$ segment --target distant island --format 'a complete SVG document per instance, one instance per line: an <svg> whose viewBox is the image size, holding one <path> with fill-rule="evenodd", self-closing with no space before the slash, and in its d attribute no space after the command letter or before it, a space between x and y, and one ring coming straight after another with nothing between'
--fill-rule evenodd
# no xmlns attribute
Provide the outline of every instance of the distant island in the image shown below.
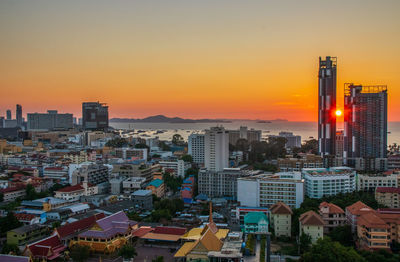
<svg viewBox="0 0 400 262"><path fill-rule="evenodd" d="M152 116L141 119L118 118L114 118L110 119L110 122L129 123L231 123L231 121L230 120L218 119L185 119L178 117L174 117L170 118L163 115L155 115L157 116Z"/></svg>

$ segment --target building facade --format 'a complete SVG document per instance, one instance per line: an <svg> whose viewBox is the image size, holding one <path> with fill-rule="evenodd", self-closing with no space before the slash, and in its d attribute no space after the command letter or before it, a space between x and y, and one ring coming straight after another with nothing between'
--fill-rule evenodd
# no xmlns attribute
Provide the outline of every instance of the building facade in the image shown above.
<svg viewBox="0 0 400 262"><path fill-rule="evenodd" d="M200 165L204 165L205 159L205 135L203 134L198 134L192 133L188 138L188 154L192 156L193 162L198 164Z"/></svg>
<svg viewBox="0 0 400 262"><path fill-rule="evenodd" d="M88 165L85 165L75 170L72 174L72 185L81 184L79 183L87 182L96 185L104 182L108 182L109 178L109 174L108 167L103 165L97 164L92 164Z"/></svg>
<svg viewBox="0 0 400 262"><path fill-rule="evenodd" d="M27 122L28 120L27 126L28 130L44 130L48 131L59 130L68 130L73 128L73 114L60 114L55 110L49 110L48 113L31 113L27 114Z"/></svg>
<svg viewBox="0 0 400 262"><path fill-rule="evenodd" d="M383 205L390 208L400 208L400 188L398 187L377 187L375 191L375 198L379 204Z"/></svg>
<svg viewBox="0 0 400 262"><path fill-rule="evenodd" d="M84 130L104 130L108 129L109 124L108 107L106 104L97 102L86 102L82 103L82 126Z"/></svg>
<svg viewBox="0 0 400 262"><path fill-rule="evenodd" d="M209 129L205 130L205 168L211 171L217 171L215 172L221 171L229 166L229 132L222 127L212 127Z"/></svg>
<svg viewBox="0 0 400 262"><path fill-rule="evenodd" d="M291 225L292 215L293 213L290 207L285 204L286 203L280 202L275 203L270 209L271 225L274 230L275 236L283 236L290 237L291 235Z"/></svg>

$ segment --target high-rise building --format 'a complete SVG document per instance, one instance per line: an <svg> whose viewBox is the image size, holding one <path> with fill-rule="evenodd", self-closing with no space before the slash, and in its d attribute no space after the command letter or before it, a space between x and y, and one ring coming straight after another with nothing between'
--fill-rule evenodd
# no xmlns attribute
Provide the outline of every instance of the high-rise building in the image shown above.
<svg viewBox="0 0 400 262"><path fill-rule="evenodd" d="M245 139L247 140L249 144L254 141L261 141L262 135L262 131L260 130L256 130L252 128L250 129L249 130L247 126L240 126L240 128L235 130L229 130L229 143L233 145L237 145L236 144L239 139Z"/></svg>
<svg viewBox="0 0 400 262"><path fill-rule="evenodd" d="M28 122L27 126L28 130L67 130L73 128L73 114L60 114L55 110L48 110L48 113L28 113L27 118Z"/></svg>
<svg viewBox="0 0 400 262"><path fill-rule="evenodd" d="M10 109L9 108L6 112L6 118L7 120L11 120L12 118L12 113Z"/></svg>
<svg viewBox="0 0 400 262"><path fill-rule="evenodd" d="M282 137L286 139L287 141L285 145L285 148L288 148L301 147L301 136L297 135L295 135L291 132L279 132L278 136L275 137ZM272 137L271 135L270 137Z"/></svg>
<svg viewBox="0 0 400 262"><path fill-rule="evenodd" d="M192 155L193 162L201 165L204 164L205 160L204 161L205 154L204 156L205 150L205 143L204 145L205 135L203 134L196 134L194 133L188 136L188 154Z"/></svg>
<svg viewBox="0 0 400 262"><path fill-rule="evenodd" d="M210 171L221 171L229 166L229 132L222 127L212 127L209 129L205 130L205 168Z"/></svg>
<svg viewBox="0 0 400 262"><path fill-rule="evenodd" d="M340 130L336 131L335 149L336 157L343 157L344 145L344 132L343 130Z"/></svg>
<svg viewBox="0 0 400 262"><path fill-rule="evenodd" d="M82 104L82 125L84 130L105 130L107 129L109 125L108 112L108 107L106 104L97 102L85 102L83 103Z"/></svg>
<svg viewBox="0 0 400 262"><path fill-rule="evenodd" d="M320 56L319 61L319 86L318 123L319 152L321 156L331 156L335 155L335 145L336 123L336 90L337 68L337 58L328 56L323 61Z"/></svg>
<svg viewBox="0 0 400 262"><path fill-rule="evenodd" d="M16 106L16 114L17 126L21 127L23 125L22 110L22 106L18 104Z"/></svg>
<svg viewBox="0 0 400 262"><path fill-rule="evenodd" d="M382 85L378 86L368 86L356 85L352 84L345 84L344 97L344 103L345 107L344 114L344 149L343 156L347 165L352 166L361 161L365 170L378 169L384 169L386 165L376 165L376 160L387 158L387 87ZM383 163L386 161L378 161Z"/></svg>

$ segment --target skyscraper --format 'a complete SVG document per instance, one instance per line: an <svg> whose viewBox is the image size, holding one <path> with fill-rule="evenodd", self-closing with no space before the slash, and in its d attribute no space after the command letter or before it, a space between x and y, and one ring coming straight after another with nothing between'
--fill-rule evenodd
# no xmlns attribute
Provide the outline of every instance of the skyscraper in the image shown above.
<svg viewBox="0 0 400 262"><path fill-rule="evenodd" d="M22 112L22 106L18 104L16 106L16 114L17 126L21 127L23 123Z"/></svg>
<svg viewBox="0 0 400 262"><path fill-rule="evenodd" d="M201 165L204 164L205 150L205 135L203 134L198 134L192 133L188 138L188 155L189 153L192 157L193 161L194 162Z"/></svg>
<svg viewBox="0 0 400 262"><path fill-rule="evenodd" d="M93 102L85 102L83 103L82 104L82 125L84 130L105 130L107 129L109 125L108 112L108 107L105 103Z"/></svg>
<svg viewBox="0 0 400 262"><path fill-rule="evenodd" d="M9 108L6 112L6 118L7 120L11 120L12 118L12 113L10 109Z"/></svg>
<svg viewBox="0 0 400 262"><path fill-rule="evenodd" d="M204 142L205 148L204 152L205 156L205 168L211 171L221 171L229 166L229 132L222 127L212 127L205 131L205 137Z"/></svg>
<svg viewBox="0 0 400 262"><path fill-rule="evenodd" d="M382 85L376 86L367 86L350 84L345 84L344 91L344 103L345 107L344 114L344 149L343 156L346 164L352 166L356 165L360 160L365 170L376 169L385 169L381 166L379 159L385 159L387 156L387 86Z"/></svg>
<svg viewBox="0 0 400 262"><path fill-rule="evenodd" d="M321 156L331 156L335 155L335 146L336 124L336 90L337 68L337 58L328 56L323 61L320 56L319 61L319 96L318 103L318 132L319 152Z"/></svg>

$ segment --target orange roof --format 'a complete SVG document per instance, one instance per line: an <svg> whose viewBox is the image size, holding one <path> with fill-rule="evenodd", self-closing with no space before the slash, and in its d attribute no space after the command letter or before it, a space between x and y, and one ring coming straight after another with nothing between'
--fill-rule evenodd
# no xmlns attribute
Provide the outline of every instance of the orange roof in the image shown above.
<svg viewBox="0 0 400 262"><path fill-rule="evenodd" d="M154 232L149 232L141 237L143 239L155 240L168 241L173 241L175 242L179 240L182 235L163 234L153 233Z"/></svg>
<svg viewBox="0 0 400 262"><path fill-rule="evenodd" d="M324 224L324 222L320 215L319 215L313 211L309 211L300 215L299 220L300 221L302 225L319 225L323 226Z"/></svg>
<svg viewBox="0 0 400 262"><path fill-rule="evenodd" d="M389 228L389 227L383 219L382 219L376 214L372 212L368 212L370 213L363 214L359 217L357 221L357 225L364 226L371 228L382 228L386 229Z"/></svg>
<svg viewBox="0 0 400 262"><path fill-rule="evenodd" d="M329 215L330 214L343 214L345 213L343 209L336 205L332 203L330 203L323 201L325 202L322 202L319 206L320 210L322 208L328 208Z"/></svg>
<svg viewBox="0 0 400 262"><path fill-rule="evenodd" d="M282 202L277 202L276 204L272 205L270 209L272 214L293 214L293 213L289 206Z"/></svg>
<svg viewBox="0 0 400 262"><path fill-rule="evenodd" d="M360 216L358 215L364 214L370 212L375 212L374 210L362 202L361 201L357 201L357 202L347 207L346 208L347 211L354 215Z"/></svg>

